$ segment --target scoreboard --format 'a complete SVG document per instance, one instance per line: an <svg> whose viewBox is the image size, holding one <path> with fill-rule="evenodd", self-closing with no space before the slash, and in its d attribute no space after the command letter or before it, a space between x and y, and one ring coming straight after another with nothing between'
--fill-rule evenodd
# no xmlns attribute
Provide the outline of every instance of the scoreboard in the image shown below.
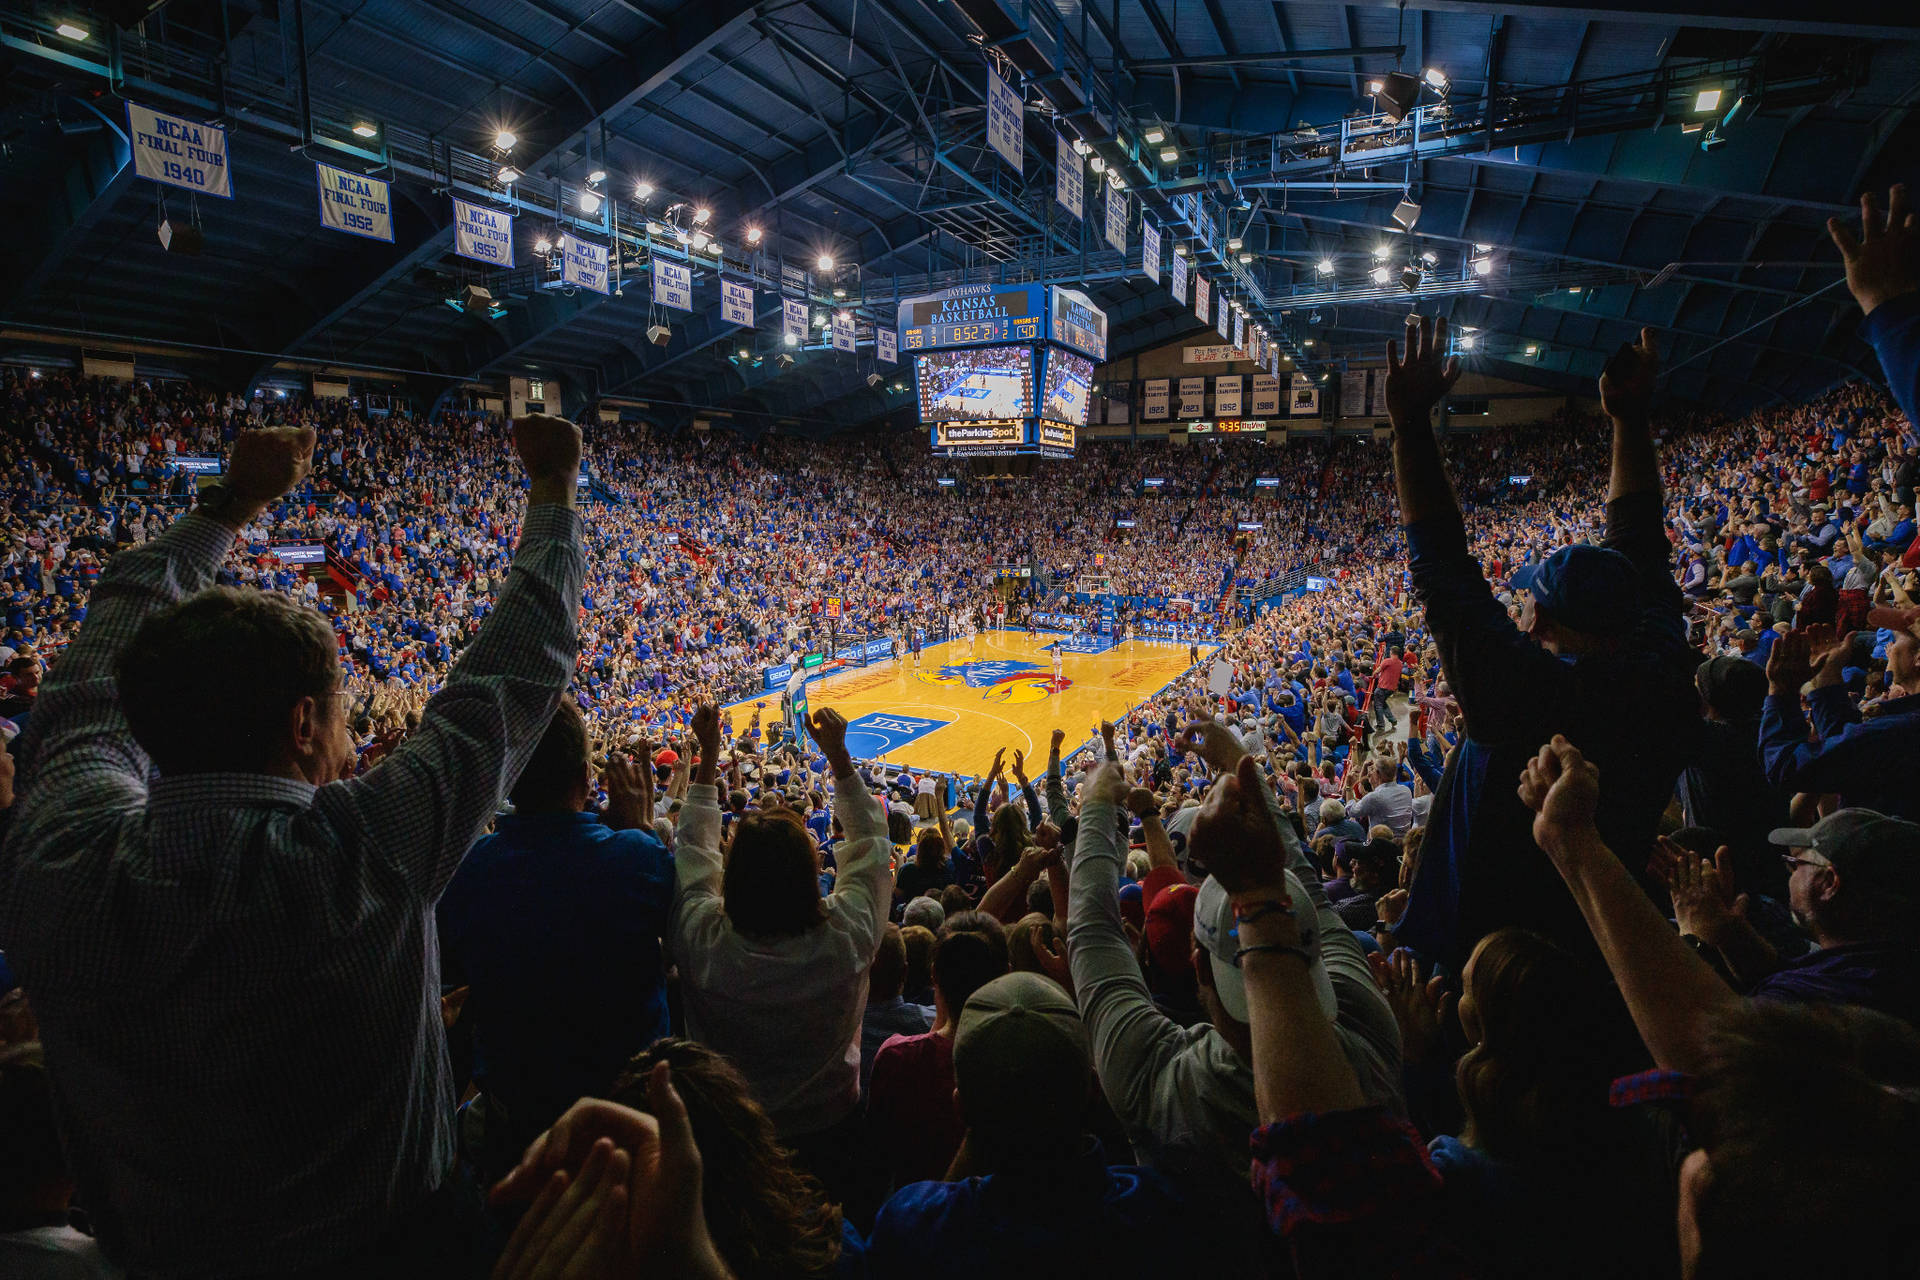
<svg viewBox="0 0 1920 1280"><path fill-rule="evenodd" d="M1045 288L1037 285L1005 286L979 285L962 287L923 297L903 300L898 306L899 348L909 350L1015 342L1038 341L1044 337L1047 318Z"/></svg>

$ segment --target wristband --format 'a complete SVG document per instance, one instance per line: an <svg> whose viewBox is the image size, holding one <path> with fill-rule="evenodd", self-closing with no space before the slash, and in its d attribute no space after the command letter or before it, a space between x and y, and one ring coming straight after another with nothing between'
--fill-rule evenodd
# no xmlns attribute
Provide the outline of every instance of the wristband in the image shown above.
<svg viewBox="0 0 1920 1280"><path fill-rule="evenodd" d="M1311 953L1301 946L1282 943L1258 943L1237 948L1234 958L1237 965L1242 958L1252 955L1265 953L1298 956L1310 969L1314 959Z"/></svg>
<svg viewBox="0 0 1920 1280"><path fill-rule="evenodd" d="M1244 905L1234 904L1233 908L1234 918L1237 924L1251 923L1272 915L1283 915L1290 918L1295 914L1290 902L1283 899L1263 899Z"/></svg>

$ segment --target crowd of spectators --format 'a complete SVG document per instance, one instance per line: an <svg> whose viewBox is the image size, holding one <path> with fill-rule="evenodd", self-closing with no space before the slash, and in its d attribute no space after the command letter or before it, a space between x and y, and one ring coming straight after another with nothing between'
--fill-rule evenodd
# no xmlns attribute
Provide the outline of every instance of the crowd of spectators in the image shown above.
<svg viewBox="0 0 1920 1280"><path fill-rule="evenodd" d="M924 459L783 442L647 441L546 417L364 418L338 402L271 407L187 388L6 381L8 657L0 770L0 1271L10 1276L975 1276L1224 1266L1271 1276L1914 1276L1920 1251L1904 1224L1920 1127L1920 809L1920 549L1913 523L1920 416L1920 238L1901 192L1834 234L1892 394L1862 383L1739 419L1656 417L1657 335L1620 349L1599 382L1600 410L1509 434L1436 437L1430 415L1458 375L1444 320L1419 322L1388 352L1391 456L1347 445L1288 456L1290 514L1268 549L1234 545L1232 502L1252 463L1223 455L1161 497L1176 558L1206 541L1190 581L1085 518L1086 494L1140 505L1150 450L1089 453L1054 505L993 485L941 506ZM837 712L815 711L802 738L718 710L734 677L817 640L822 594L873 629L991 606L993 563L1025 555L1069 572L1093 558L1156 597L1313 563L1325 585L1268 607L1167 691L1041 760L997 755L967 788L851 757ZM330 589L268 551L317 538L345 565ZM225 472L204 488L178 460L219 453Z"/></svg>

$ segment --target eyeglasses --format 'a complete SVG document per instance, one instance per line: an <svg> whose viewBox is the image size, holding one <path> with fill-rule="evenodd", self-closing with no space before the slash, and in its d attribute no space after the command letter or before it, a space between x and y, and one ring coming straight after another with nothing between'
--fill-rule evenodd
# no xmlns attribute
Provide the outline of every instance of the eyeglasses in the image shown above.
<svg viewBox="0 0 1920 1280"><path fill-rule="evenodd" d="M1791 875L1794 868L1801 866L1820 868L1831 867L1830 863L1822 861L1796 857L1784 853L1781 858L1788 868Z"/></svg>

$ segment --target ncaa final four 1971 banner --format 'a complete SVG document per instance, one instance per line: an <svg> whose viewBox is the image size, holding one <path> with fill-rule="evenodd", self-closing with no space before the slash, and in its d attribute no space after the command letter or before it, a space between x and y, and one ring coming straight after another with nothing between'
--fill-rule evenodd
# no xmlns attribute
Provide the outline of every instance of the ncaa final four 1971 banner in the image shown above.
<svg viewBox="0 0 1920 1280"><path fill-rule="evenodd" d="M215 126L153 110L128 101L126 106L135 176L197 193L231 199L232 191L225 130Z"/></svg>
<svg viewBox="0 0 1920 1280"><path fill-rule="evenodd" d="M316 162L320 218L323 225L333 230L392 243L393 239L389 183L322 163Z"/></svg>

